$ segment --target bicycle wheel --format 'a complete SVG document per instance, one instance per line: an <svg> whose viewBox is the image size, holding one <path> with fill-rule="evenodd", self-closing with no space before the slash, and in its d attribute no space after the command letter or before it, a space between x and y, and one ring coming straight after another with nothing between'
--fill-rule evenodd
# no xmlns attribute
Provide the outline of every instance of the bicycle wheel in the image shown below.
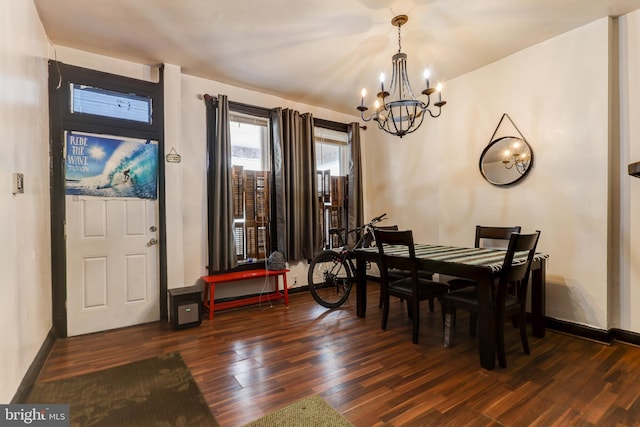
<svg viewBox="0 0 640 427"><path fill-rule="evenodd" d="M353 282L353 277L347 261L342 258L339 254L333 251L323 251L311 261L308 273L308 279L309 289L316 302L325 307L330 308L336 308L342 305L348 298L352 288Z"/></svg>

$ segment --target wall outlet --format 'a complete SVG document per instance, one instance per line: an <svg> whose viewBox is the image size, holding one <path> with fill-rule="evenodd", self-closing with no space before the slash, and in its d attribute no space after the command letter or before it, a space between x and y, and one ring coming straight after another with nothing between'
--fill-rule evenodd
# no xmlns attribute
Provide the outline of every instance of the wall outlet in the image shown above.
<svg viewBox="0 0 640 427"><path fill-rule="evenodd" d="M23 194L24 192L24 177L23 173L14 173L13 176L13 194Z"/></svg>

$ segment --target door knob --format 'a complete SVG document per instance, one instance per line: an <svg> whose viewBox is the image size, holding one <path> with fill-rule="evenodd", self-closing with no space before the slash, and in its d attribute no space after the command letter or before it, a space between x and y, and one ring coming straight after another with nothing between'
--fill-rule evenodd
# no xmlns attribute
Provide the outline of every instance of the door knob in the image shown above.
<svg viewBox="0 0 640 427"><path fill-rule="evenodd" d="M152 226L148 229L152 232L153 232L157 231L157 227L156 226Z"/></svg>
<svg viewBox="0 0 640 427"><path fill-rule="evenodd" d="M155 238L151 238L147 244L148 247L149 245L149 247L157 244L158 242Z"/></svg>

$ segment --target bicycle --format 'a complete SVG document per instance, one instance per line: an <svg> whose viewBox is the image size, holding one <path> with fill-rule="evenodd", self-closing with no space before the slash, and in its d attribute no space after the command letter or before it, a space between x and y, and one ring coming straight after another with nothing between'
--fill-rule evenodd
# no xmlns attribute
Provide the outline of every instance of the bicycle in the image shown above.
<svg viewBox="0 0 640 427"><path fill-rule="evenodd" d="M383 220L387 213L374 218L368 223L349 231L346 235L365 231L352 248L343 239L342 234L345 230L334 228L329 230L329 234L338 236L339 250L325 250L314 257L310 263L308 273L308 285L312 296L318 304L331 309L339 307L348 299L355 281L356 267L353 261L353 250L358 248L371 246L375 244L374 232L375 224Z"/></svg>

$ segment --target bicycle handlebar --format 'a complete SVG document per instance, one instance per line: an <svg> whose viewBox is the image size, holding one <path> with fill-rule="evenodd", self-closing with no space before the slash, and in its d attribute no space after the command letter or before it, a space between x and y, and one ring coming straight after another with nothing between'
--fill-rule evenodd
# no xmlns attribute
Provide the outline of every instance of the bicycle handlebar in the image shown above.
<svg viewBox="0 0 640 427"><path fill-rule="evenodd" d="M384 217L388 214L385 213L373 218L370 222L364 225L357 227L354 229L348 231L349 234L352 233L358 232L368 227L372 227L377 223L383 220L385 218ZM341 229L331 229L333 230L338 231L342 231L345 229L343 228Z"/></svg>
<svg viewBox="0 0 640 427"><path fill-rule="evenodd" d="M382 221L387 214L385 213L384 213L379 216L372 219L368 225L372 225L378 222Z"/></svg>
<svg viewBox="0 0 640 427"><path fill-rule="evenodd" d="M368 223L364 225L355 228L348 231L348 234L355 233L360 231L368 227L372 227L377 223L383 220L385 218L384 217L388 214L384 213L382 215L375 217ZM346 230L344 229L346 228L332 228L328 230L330 235L331 234L338 234Z"/></svg>

